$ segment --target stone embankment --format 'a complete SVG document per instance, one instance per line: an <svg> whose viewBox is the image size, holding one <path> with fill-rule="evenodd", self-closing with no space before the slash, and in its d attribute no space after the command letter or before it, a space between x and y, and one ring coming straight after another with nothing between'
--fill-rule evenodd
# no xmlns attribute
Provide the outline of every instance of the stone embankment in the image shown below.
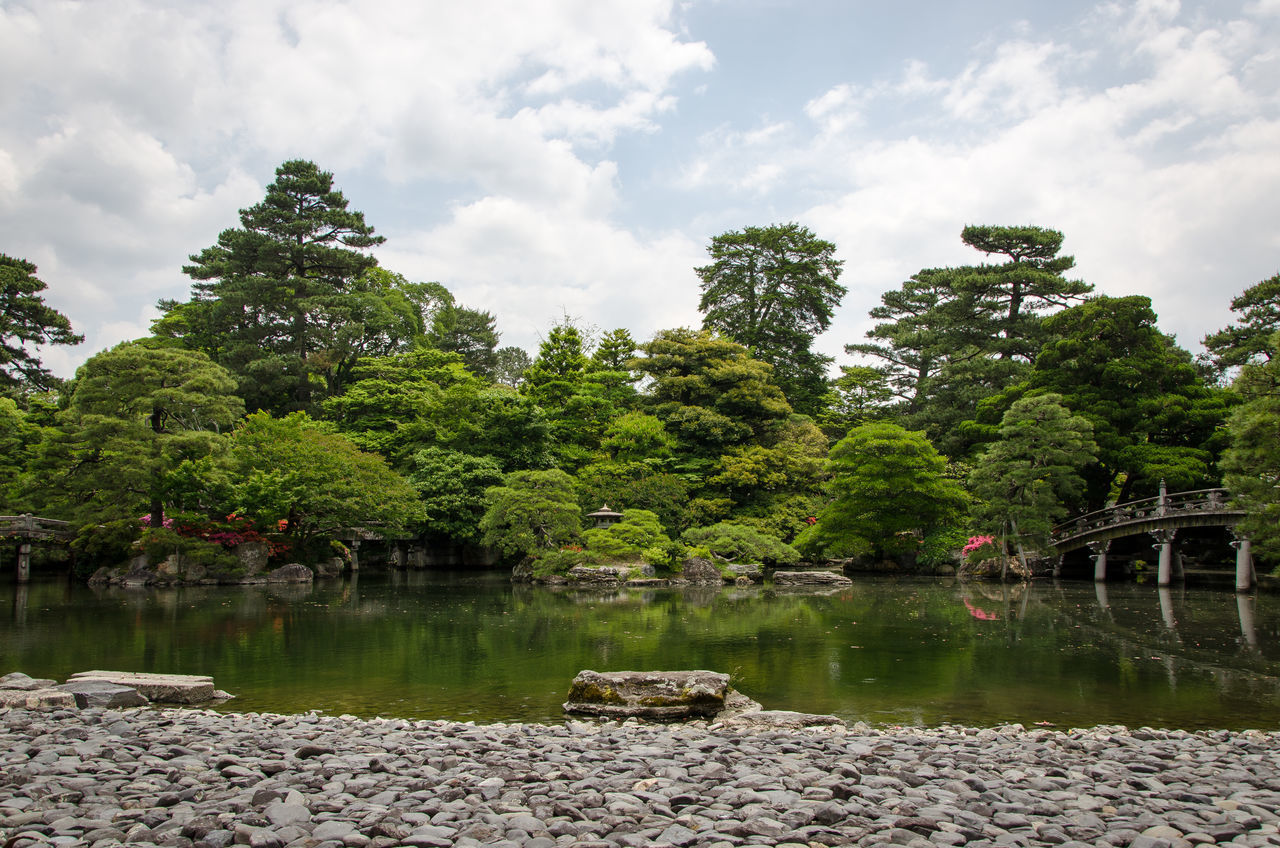
<svg viewBox="0 0 1280 848"><path fill-rule="evenodd" d="M1006 729L875 729L862 724L796 732L747 732L705 722L677 725L572 722L556 726L468 724L305 715L225 714L193 709L93 709L38 712L15 708L0 712L0 842L10 847L120 844L215 848L237 843L262 848L353 848L502 846L506 848L787 845L1028 846L1182 848L1199 845L1280 845L1280 734L1130 730L1114 727L1070 731Z"/></svg>

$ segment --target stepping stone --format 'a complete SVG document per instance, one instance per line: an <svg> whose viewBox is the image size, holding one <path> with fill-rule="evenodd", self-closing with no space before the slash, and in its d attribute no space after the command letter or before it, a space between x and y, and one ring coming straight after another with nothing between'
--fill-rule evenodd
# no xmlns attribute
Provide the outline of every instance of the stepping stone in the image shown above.
<svg viewBox="0 0 1280 848"><path fill-rule="evenodd" d="M204 702L215 698L213 679L209 676L161 674L94 670L73 674L68 682L87 680L102 681L134 689L152 701L187 704Z"/></svg>

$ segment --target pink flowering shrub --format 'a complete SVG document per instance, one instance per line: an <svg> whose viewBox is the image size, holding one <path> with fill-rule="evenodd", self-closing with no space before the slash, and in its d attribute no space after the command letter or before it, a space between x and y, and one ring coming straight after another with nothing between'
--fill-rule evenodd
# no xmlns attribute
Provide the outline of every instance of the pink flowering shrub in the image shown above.
<svg viewBox="0 0 1280 848"><path fill-rule="evenodd" d="M185 516L180 520L165 516L163 523L164 529L170 530L182 537L201 540L228 549L232 549L245 542L262 542L268 545L272 558L289 551L289 545L282 541L269 537L258 530L250 520L233 512L221 522L206 519ZM143 516L140 521L144 528L150 529L150 516Z"/></svg>
<svg viewBox="0 0 1280 848"><path fill-rule="evenodd" d="M967 543L962 549L962 554L967 557L984 547L989 545L994 547L995 541L994 537L989 535L977 535L969 538Z"/></svg>

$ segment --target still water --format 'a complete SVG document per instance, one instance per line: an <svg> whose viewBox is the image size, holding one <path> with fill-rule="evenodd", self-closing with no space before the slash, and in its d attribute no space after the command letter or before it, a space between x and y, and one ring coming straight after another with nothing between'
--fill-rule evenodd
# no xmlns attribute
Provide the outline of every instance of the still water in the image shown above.
<svg viewBox="0 0 1280 848"><path fill-rule="evenodd" d="M1039 583L1030 586L865 578L834 594L790 594L768 588L627 589L601 594L511 585L502 574L460 575L415 572L378 574L302 587L208 587L162 590L95 589L63 581L0 586L0 670L62 679L79 670L104 669L213 675L216 685L237 695L222 710L304 712L480 721L558 721L569 682L579 670L711 669L731 674L734 686L769 708L828 713L879 724L1120 724L1188 728L1280 728L1280 595L1244 596L1198 587L1163 590L1137 584Z"/></svg>

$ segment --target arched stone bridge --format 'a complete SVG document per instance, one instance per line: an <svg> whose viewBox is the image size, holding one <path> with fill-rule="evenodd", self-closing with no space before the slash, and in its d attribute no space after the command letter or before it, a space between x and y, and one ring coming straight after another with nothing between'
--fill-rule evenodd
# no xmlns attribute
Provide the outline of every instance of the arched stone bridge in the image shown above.
<svg viewBox="0 0 1280 848"><path fill-rule="evenodd" d="M1095 557L1095 580L1104 581L1107 552L1113 540L1129 536L1148 534L1160 547L1158 585L1167 585L1172 581L1176 552L1173 545L1178 530L1190 528L1220 526L1230 528L1236 536L1237 560L1237 590L1248 591L1256 582L1248 539L1233 530L1245 515L1243 510L1231 504L1229 491L1219 488L1167 493L1162 481L1159 496L1116 505L1077 517L1053 528L1053 544L1059 556L1087 546Z"/></svg>

